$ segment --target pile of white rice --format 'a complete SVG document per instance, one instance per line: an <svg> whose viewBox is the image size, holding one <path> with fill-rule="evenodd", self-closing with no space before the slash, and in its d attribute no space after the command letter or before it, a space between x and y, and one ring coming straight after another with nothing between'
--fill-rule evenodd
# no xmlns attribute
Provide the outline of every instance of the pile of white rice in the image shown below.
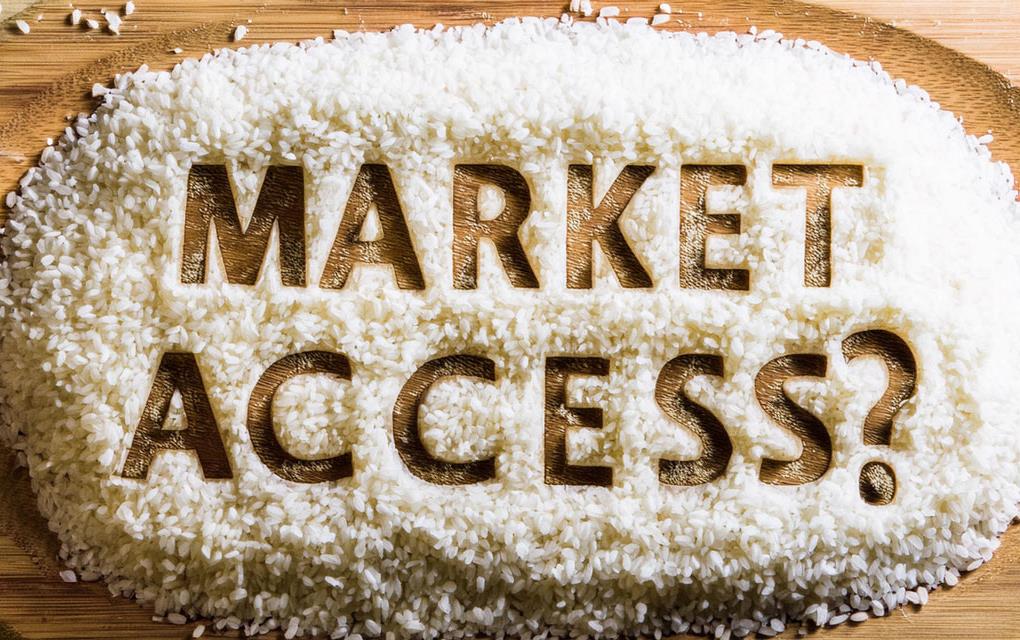
<svg viewBox="0 0 1020 640"><path fill-rule="evenodd" d="M773 635L792 620L829 624L887 613L990 559L1020 502L1020 358L1017 206L1011 173L920 90L892 80L878 67L773 34L671 35L636 26L585 26L532 19L471 28L342 35L336 41L258 46L187 60L168 73L142 70L119 78L95 114L74 123L7 199L13 210L3 241L0 440L24 453L44 512L62 540L66 563L86 580L104 577L113 592L151 601L160 616L214 617L217 626L333 637L589 636L696 631L722 636ZM240 200L250 206L265 165L302 163L306 171L309 288L281 288L276 243L255 287L226 285L214 249L209 285L180 284L183 201L190 165L221 162L231 166ZM451 275L451 179L456 161L516 166L532 184L533 212L520 234L542 286L539 290L511 289L490 246L483 250L479 291L455 291ZM195 352L234 472L232 481L204 481L194 455L172 451L156 457L146 482L119 475L162 351ZM655 291L621 290L602 259L593 291L565 290L566 166L592 162L603 191L628 162L658 166L627 211L623 229L655 282ZM428 285L424 292L399 291L387 269L361 268L345 291L319 290L317 283L357 168L366 161L390 165ZM496 455L496 479L462 487L428 485L404 468L389 432L393 399L412 372L428 359L464 351L495 360L497 383L450 380L437 384L422 411L423 439L437 457L453 461ZM680 163L746 164L749 183L712 194L710 207L742 214L743 234L712 239L711 264L750 269L750 292L682 291L677 275ZM352 381L305 376L281 388L273 412L282 443L296 456L321 457L352 451L354 478L308 486L279 479L256 457L246 429L248 395L263 369L286 354L315 349L339 351L351 359ZM795 487L766 486L757 477L762 458L796 458L799 442L765 417L754 396L753 377L765 362L785 353L827 354L828 377L788 384L792 398L823 419L834 437L833 467L819 482ZM706 485L678 488L658 483L658 458L697 459L697 439L664 416L654 401L655 380L664 363L684 351L724 355L726 376L698 378L687 389L724 424L735 449L726 475ZM547 354L609 357L610 376L578 380L569 396L605 410L604 430L577 430L568 438L571 460L614 467L613 488L547 486L543 480L543 363ZM833 216L832 287L803 286L804 196L771 187L772 162L859 163L868 168L865 187L836 192ZM898 415L891 447L864 447L860 425L886 385L877 361L844 362L839 343L852 332L877 327L893 330L912 346L919 368L917 393ZM866 505L856 486L861 465L877 458L896 468L898 497L887 507Z"/></svg>

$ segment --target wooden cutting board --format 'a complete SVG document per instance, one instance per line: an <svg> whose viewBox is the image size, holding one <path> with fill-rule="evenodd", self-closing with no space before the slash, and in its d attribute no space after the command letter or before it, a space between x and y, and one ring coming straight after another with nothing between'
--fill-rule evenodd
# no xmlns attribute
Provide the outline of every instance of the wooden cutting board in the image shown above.
<svg viewBox="0 0 1020 640"><path fill-rule="evenodd" d="M226 4L212 0L136 0L137 11L125 20L120 37L67 24L68 1L5 0L0 19L0 196L15 187L18 179L36 160L47 138L57 138L65 125L65 116L95 108L89 93L93 83L108 84L114 75L146 64L155 69L167 69L179 60L225 46L236 24L250 27L246 43L330 36L331 29L379 29L408 21L420 26L490 22L516 15L560 15L568 3L533 0L444 1L272 0ZM703 31L774 29L791 36L818 40L861 59L876 58L894 75L924 87L947 108L962 116L971 134L995 133L993 153L1020 174L1020 93L1005 77L956 51L863 15L871 11L933 36L990 61L1014 79L1020 78L1020 2L1009 0L825 0L828 6L845 9L849 13L783 0L674 0L674 18L667 28ZM38 514L25 469L15 469L12 452L0 450L0 638L189 638L191 628L153 622L151 612L133 602L108 597L101 584L65 584L58 578L57 543ZM1020 527L1015 526L1004 536L1002 547L992 562L964 578L956 588L934 592L923 611L908 607L881 619L825 631L826 638L1020 638ZM653 15L658 1L616 2L624 17ZM120 9L121 3L83 0L77 7L96 18L100 7ZM32 30L27 36L15 31L13 19L28 20Z"/></svg>

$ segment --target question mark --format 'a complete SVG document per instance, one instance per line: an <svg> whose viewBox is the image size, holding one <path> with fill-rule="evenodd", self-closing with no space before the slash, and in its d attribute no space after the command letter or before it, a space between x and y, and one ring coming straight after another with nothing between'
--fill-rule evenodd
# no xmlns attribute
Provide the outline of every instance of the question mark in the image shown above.
<svg viewBox="0 0 1020 640"><path fill-rule="evenodd" d="M869 412L864 422L863 433L864 444L868 446L889 446L891 441L893 419L902 407L915 393L917 373L916 361L910 348L904 340L889 331L876 329L855 333L842 342L842 352L848 364L859 357L876 356L884 363L888 376L888 382L885 392ZM868 503L874 505L886 505L892 501L896 493L896 480L894 471L889 464L879 461L870 461L862 467L859 480L860 495Z"/></svg>

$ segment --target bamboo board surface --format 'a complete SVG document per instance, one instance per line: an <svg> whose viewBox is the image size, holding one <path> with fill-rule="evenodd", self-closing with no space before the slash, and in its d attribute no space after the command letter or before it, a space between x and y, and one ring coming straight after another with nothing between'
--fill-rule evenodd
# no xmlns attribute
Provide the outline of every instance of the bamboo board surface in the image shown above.
<svg viewBox="0 0 1020 640"><path fill-rule="evenodd" d="M559 15L569 3L537 0L493 0L457 3L453 0L400 0L393 2L354 0L269 0L226 3L215 0L135 0L138 10L125 20L120 37L67 24L68 1L5 0L0 17L0 196L15 187L18 179L35 162L47 138L57 138L65 125L65 117L96 106L89 93L93 83L107 84L114 75L147 64L152 68L168 68L179 60L228 45L234 26L244 23L250 28L245 43L329 36L332 29L377 29L408 22L423 26L488 22L515 15ZM1020 3L1015 0L824 0L825 8L784 0L673 0L675 18L668 28L716 31L772 28L791 36L815 39L862 59L876 58L894 75L920 85L947 108L963 116L969 132L978 135L994 131L993 153L1020 174L1020 92L1009 83L1020 84ZM128 601L106 597L103 584L64 584L57 576L57 543L37 513L25 470L15 470L10 452L0 450L0 638L189 638L191 628L152 623L150 610ZM1020 638L1020 526L1012 527L993 561L964 578L956 588L936 591L923 611L908 607L879 620L823 631L822 637L867 639L908 638ZM622 17L651 16L658 1L608 2L623 8ZM119 9L120 1L82 0L78 7L96 18L100 7ZM32 30L27 36L15 31L14 19L28 20ZM957 53L972 55L995 70ZM935 39L952 50L904 29Z"/></svg>

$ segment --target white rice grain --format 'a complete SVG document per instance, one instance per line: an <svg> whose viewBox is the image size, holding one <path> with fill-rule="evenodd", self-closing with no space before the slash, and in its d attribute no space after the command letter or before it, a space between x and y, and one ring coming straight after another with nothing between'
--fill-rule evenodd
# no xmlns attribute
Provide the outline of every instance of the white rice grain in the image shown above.
<svg viewBox="0 0 1020 640"><path fill-rule="evenodd" d="M120 15L113 11L107 11L103 14L105 19L108 31L115 35L119 35L122 19Z"/></svg>

